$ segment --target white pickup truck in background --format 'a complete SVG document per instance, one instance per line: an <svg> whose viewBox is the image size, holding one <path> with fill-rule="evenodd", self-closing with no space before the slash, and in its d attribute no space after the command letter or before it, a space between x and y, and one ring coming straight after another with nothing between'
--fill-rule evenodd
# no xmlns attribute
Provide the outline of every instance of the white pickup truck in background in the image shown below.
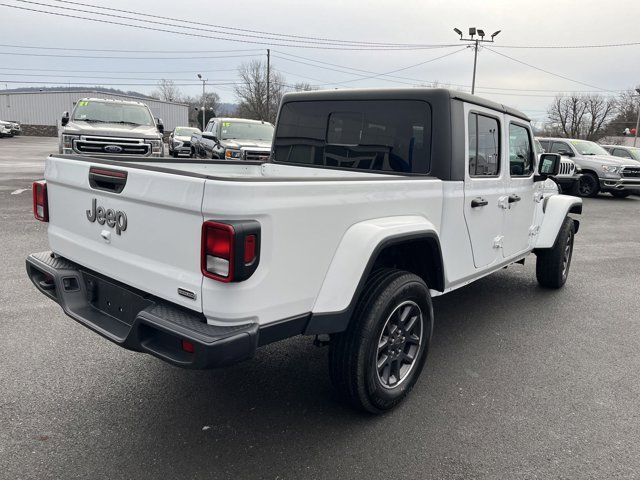
<svg viewBox="0 0 640 480"><path fill-rule="evenodd" d="M538 170L529 118L514 109L449 89L412 89L322 91L287 94L282 101L269 162L186 161L54 155L46 160L45 180L34 184L34 212L37 219L48 222L49 251L28 256L26 269L37 289L57 302L75 320L123 347L149 353L180 367L205 368L227 365L251 357L259 346L297 335L329 335L330 375L337 389L357 408L379 413L398 405L416 382L426 358L434 322L432 299L536 253L538 283L549 288L560 288L567 280L578 222L567 215L582 212L581 199L559 194L548 177L558 173L560 157L543 153Z"/></svg>

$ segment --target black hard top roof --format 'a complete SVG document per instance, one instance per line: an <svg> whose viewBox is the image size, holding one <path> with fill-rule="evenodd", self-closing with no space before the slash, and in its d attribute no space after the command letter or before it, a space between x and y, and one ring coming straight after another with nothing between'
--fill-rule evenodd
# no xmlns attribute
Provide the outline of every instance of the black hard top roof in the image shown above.
<svg viewBox="0 0 640 480"><path fill-rule="evenodd" d="M325 90L290 93L284 95L282 102L299 101L338 100L412 99L438 103L455 99L470 103L508 114L530 122L529 117L521 111L496 102L491 101L475 95L443 88L369 88L367 89L353 89Z"/></svg>

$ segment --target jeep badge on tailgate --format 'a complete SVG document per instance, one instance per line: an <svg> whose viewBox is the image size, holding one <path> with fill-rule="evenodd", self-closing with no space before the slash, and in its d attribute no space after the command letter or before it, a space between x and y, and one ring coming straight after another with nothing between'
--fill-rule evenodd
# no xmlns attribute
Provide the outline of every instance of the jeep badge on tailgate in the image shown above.
<svg viewBox="0 0 640 480"><path fill-rule="evenodd" d="M115 228L117 234L121 236L121 232L127 230L127 217L125 213L121 211L115 211L112 209L105 209L101 206L97 206L97 200L95 197L92 201L91 210L86 210L87 219L92 223L96 221L101 225L107 224L106 225L111 228Z"/></svg>

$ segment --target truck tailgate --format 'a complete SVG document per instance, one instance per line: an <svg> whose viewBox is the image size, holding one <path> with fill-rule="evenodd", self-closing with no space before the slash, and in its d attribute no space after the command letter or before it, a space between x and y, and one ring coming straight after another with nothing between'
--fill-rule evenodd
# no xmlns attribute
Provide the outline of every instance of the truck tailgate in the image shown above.
<svg viewBox="0 0 640 480"><path fill-rule="evenodd" d="M200 253L202 217L201 208L205 179L196 177L120 166L115 167L89 161L69 158L48 157L45 168L50 216L48 232L50 246L54 252L81 265L141 290L197 311L201 311L201 288ZM89 180L91 167L98 172L108 170L126 173L126 182L121 193L102 189L110 183L100 183ZM94 217L101 206L103 210L103 216Z"/></svg>

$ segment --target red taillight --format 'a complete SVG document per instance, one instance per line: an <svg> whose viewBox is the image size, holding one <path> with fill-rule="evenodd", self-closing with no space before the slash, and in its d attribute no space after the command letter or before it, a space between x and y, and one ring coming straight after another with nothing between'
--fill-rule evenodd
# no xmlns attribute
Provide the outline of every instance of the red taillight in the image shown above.
<svg viewBox="0 0 640 480"><path fill-rule="evenodd" d="M181 341L181 346L182 350L188 353L193 353L195 352L195 348L193 343L187 340L182 339L184 340Z"/></svg>
<svg viewBox="0 0 640 480"><path fill-rule="evenodd" d="M243 257L245 265L249 265L255 260L256 256L256 239L257 241L256 235L248 235L245 237L244 248L244 255Z"/></svg>
<svg viewBox="0 0 640 480"><path fill-rule="evenodd" d="M202 235L202 248L201 269L204 276L225 282L229 282L233 280L234 255L234 240L235 232L231 225L208 221L203 224Z"/></svg>
<svg viewBox="0 0 640 480"><path fill-rule="evenodd" d="M45 180L34 181L32 186L33 202L33 210L34 216L38 221L49 222L48 200L47 193L47 185Z"/></svg>

